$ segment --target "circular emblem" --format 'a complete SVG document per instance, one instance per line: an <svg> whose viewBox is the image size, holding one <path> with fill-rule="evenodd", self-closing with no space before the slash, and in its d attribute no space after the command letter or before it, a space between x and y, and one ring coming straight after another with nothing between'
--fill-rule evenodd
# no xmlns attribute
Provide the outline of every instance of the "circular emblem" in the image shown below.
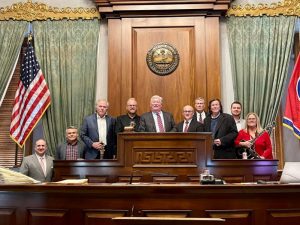
<svg viewBox="0 0 300 225"><path fill-rule="evenodd" d="M148 52L146 57L146 61L148 66L151 71L158 75L162 76L167 75L175 71L179 63L179 56L178 51L174 47L167 43L159 43L155 45Z"/></svg>

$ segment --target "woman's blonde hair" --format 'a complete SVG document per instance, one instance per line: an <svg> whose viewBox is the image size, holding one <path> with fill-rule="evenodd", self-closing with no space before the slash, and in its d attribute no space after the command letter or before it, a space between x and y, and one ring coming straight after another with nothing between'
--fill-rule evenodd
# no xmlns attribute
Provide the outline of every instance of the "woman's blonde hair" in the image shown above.
<svg viewBox="0 0 300 225"><path fill-rule="evenodd" d="M247 114L246 119L246 129L248 132L248 120L249 116L254 115L256 119L256 128L257 128L256 132L259 133L263 131L261 130L263 130L261 126L259 117L256 113L252 112L251 112Z"/></svg>

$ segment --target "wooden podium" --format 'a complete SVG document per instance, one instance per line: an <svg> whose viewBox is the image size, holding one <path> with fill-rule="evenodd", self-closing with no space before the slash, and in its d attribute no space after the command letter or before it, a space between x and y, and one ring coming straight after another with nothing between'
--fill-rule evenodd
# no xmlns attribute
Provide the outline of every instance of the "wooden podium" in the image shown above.
<svg viewBox="0 0 300 225"><path fill-rule="evenodd" d="M79 160L75 161L57 160L54 161L54 180L81 178L88 178L90 183L139 182L154 182L158 183L175 182L199 182L199 175L205 169L209 169L211 174L218 178L224 179L228 182L249 182L259 180L277 180L277 160L213 160L212 142L211 133L120 133L118 136L118 148L117 159L113 160Z"/></svg>

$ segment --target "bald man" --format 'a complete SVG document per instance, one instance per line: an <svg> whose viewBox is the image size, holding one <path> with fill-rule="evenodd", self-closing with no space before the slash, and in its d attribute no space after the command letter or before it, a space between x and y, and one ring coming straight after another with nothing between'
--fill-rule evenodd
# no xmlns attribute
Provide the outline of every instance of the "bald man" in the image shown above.
<svg viewBox="0 0 300 225"><path fill-rule="evenodd" d="M184 120L179 123L174 127L173 131L176 132L203 132L204 130L204 125L196 121L196 119L193 119L194 112L194 108L192 106L188 105L187 105L183 107L182 114L184 118Z"/></svg>

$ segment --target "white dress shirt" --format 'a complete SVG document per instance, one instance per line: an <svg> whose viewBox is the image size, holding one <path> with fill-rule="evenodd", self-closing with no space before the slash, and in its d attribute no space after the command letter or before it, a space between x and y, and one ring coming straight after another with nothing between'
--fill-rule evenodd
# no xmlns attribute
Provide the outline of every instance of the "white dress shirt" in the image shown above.
<svg viewBox="0 0 300 225"><path fill-rule="evenodd" d="M105 146L107 143L106 137L107 135L107 131L106 116L102 117L101 118L98 114L97 117L97 123L99 135L99 142L103 142Z"/></svg>

